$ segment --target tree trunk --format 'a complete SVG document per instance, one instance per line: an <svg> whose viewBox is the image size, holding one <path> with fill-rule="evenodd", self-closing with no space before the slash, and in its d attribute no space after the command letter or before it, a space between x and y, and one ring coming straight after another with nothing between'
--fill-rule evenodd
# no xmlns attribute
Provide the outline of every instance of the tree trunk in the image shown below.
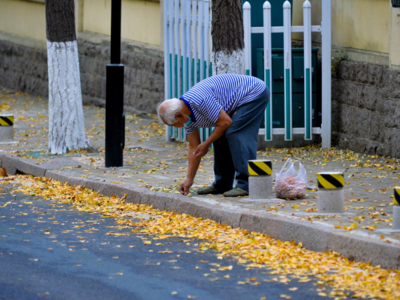
<svg viewBox="0 0 400 300"><path fill-rule="evenodd" d="M212 0L212 29L213 51L212 55L213 69L213 74L215 75L228 73L245 74L244 34L242 4L242 0Z"/></svg>
<svg viewBox="0 0 400 300"><path fill-rule="evenodd" d="M58 153L63 154L75 149L85 149L90 147L90 143L86 140L85 131L81 89L79 60L75 29L74 6L74 0L46 0L46 25L48 57L49 97L49 140L48 147L50 153L54 154Z"/></svg>

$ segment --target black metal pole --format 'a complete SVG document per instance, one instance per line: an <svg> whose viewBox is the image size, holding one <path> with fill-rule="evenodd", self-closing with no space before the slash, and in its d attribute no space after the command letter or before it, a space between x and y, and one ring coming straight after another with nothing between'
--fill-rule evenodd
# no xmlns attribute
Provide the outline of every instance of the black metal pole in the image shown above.
<svg viewBox="0 0 400 300"><path fill-rule="evenodd" d="M112 0L111 13L111 64L120 64L121 42L121 20L122 0Z"/></svg>
<svg viewBox="0 0 400 300"><path fill-rule="evenodd" d="M125 125L124 102L124 67L121 63L121 0L112 0L111 11L111 64L108 64L106 68L106 121L105 128L106 132L105 141L105 167L119 167L123 166L123 152L125 141Z"/></svg>

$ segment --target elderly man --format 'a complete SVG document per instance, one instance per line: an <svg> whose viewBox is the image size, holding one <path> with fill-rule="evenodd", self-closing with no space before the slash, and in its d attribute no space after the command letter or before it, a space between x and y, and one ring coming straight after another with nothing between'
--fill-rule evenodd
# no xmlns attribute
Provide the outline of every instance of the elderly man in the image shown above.
<svg viewBox="0 0 400 300"><path fill-rule="evenodd" d="M248 172L247 161L256 158L258 132L264 111L269 100L269 91L264 82L254 77L235 74L224 74L210 77L197 84L193 87L179 99L164 100L158 107L158 115L161 121L165 124L177 127L184 127L189 141L189 165L186 179L180 185L179 190L181 194L187 195L193 182L202 157L206 154L212 143L214 147L214 167L215 179L212 185L197 190L197 194L217 194L222 193L226 197L248 196ZM213 131L207 140L201 143L198 128L208 128L214 127ZM232 186L236 178L236 187Z"/></svg>

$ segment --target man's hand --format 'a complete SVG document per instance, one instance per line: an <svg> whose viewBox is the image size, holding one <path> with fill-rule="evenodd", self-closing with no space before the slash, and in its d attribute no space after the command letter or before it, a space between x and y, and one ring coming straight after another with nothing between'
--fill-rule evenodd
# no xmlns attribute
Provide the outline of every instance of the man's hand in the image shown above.
<svg viewBox="0 0 400 300"><path fill-rule="evenodd" d="M199 145L198 146L194 152L193 154L197 157L202 157L206 155L209 149L209 145L206 143L204 142Z"/></svg>
<svg viewBox="0 0 400 300"><path fill-rule="evenodd" d="M193 184L193 180L186 179L180 184L179 189L179 191L181 194L187 196L185 195L189 194L189 190L190 188Z"/></svg>

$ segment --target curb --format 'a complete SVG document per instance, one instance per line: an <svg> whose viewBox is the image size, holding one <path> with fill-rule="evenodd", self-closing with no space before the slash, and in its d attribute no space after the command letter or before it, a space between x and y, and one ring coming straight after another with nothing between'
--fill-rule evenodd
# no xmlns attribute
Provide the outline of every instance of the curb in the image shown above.
<svg viewBox="0 0 400 300"><path fill-rule="evenodd" d="M243 209L227 209L213 204L203 203L181 195L156 192L128 184L121 185L113 184L107 181L97 181L74 177L66 171L53 170L57 167L68 165L73 166L73 162L63 158L58 158L51 162L45 162L37 166L33 160L21 158L17 156L0 152L0 166L6 169L10 175L23 174L49 178L72 185L79 185L96 191L103 195L121 197L127 194L126 201L130 203L153 205L157 209L182 213L205 219L210 219L220 223L224 223L230 226L247 230L262 233L283 241L296 241L296 243L302 243L304 247L310 250L321 252L334 250L351 260L362 262L369 262L373 265L379 265L384 268L393 269L400 269L400 245L388 243L368 237L357 236L350 232L323 226L317 223L306 223L302 221L289 219L288 217L278 216L268 212L253 212Z"/></svg>

